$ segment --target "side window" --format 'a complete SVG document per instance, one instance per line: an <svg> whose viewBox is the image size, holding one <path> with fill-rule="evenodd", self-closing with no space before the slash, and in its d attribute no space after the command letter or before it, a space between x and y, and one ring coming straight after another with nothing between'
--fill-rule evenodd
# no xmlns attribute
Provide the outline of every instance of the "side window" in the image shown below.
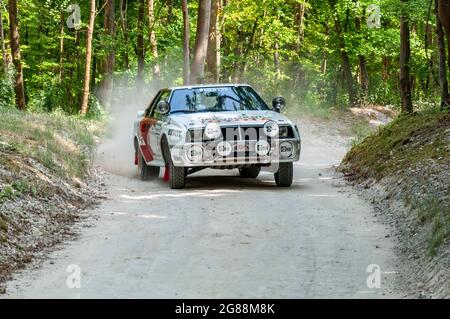
<svg viewBox="0 0 450 319"><path fill-rule="evenodd" d="M145 112L145 117L150 117L151 111L152 111L159 100L160 95L162 94L161 91L159 91L152 100L147 108Z"/></svg>
<svg viewBox="0 0 450 319"><path fill-rule="evenodd" d="M166 90L162 92L155 101L151 108L151 117L156 118L154 119L160 120L162 119L162 115L160 113L156 112L155 111L156 106L159 102L164 100L168 101L171 92L170 90Z"/></svg>

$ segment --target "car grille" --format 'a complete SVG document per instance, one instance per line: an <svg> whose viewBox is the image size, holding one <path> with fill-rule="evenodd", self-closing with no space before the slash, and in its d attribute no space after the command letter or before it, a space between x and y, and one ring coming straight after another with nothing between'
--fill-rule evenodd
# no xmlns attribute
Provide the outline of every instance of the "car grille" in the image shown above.
<svg viewBox="0 0 450 319"><path fill-rule="evenodd" d="M221 127L222 135L224 138L224 140L231 141L249 141L254 140L256 141L263 137L270 142L270 138L265 136L262 130L263 125L255 126L241 126L231 126ZM207 139L204 139L204 130L202 127L197 129L190 129L186 137L186 142L190 143L195 142L207 141ZM284 126L287 127L288 133L285 138L294 138L294 132L292 126Z"/></svg>

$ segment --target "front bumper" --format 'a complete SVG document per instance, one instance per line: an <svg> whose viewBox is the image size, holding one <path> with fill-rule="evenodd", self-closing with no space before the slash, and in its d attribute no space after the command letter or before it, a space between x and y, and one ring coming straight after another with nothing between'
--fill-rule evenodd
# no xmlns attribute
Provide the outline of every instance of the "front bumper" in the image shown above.
<svg viewBox="0 0 450 319"><path fill-rule="evenodd" d="M257 140L243 141L226 141L231 144L232 151L226 155L218 155L217 146L221 141L197 142L180 145L174 145L171 149L172 160L175 166L190 167L228 166L233 165L250 165L255 164L266 165L270 165L275 163L292 162L298 161L300 157L301 147L301 143L300 139L292 138L278 139L270 141L270 149L267 154L263 155L259 154L256 150L257 144Z"/></svg>

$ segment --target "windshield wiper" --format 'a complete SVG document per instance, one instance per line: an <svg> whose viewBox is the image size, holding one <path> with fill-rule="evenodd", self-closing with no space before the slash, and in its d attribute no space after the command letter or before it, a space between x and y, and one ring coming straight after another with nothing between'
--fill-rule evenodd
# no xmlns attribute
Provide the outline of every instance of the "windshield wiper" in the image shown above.
<svg viewBox="0 0 450 319"><path fill-rule="evenodd" d="M186 109L184 110L175 110L170 112L171 114L176 113L195 113L199 111L195 110L190 110Z"/></svg>

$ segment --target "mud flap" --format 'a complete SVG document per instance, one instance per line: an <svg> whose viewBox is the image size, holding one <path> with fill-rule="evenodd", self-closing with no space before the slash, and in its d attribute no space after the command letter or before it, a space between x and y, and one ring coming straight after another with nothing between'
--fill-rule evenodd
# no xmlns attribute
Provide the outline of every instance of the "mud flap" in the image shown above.
<svg viewBox="0 0 450 319"><path fill-rule="evenodd" d="M168 182L169 180L169 167L167 164L164 168L163 179L164 182Z"/></svg>

